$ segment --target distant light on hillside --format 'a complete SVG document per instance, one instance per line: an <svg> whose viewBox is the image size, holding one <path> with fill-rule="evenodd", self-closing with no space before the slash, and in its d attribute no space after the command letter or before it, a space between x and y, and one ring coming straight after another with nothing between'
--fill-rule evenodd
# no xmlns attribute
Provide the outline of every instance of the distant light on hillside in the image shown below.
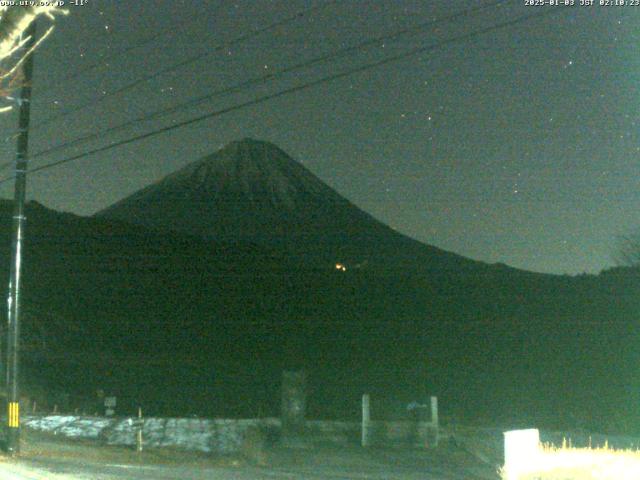
<svg viewBox="0 0 640 480"><path fill-rule="evenodd" d="M341 263L336 263L335 267L336 269L337 270L345 272L347 270L345 265Z"/></svg>

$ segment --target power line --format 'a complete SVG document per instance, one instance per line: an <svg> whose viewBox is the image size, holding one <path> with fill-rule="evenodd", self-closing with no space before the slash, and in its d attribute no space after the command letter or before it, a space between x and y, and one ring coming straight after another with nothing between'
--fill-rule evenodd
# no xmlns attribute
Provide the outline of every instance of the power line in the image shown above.
<svg viewBox="0 0 640 480"><path fill-rule="evenodd" d="M310 88L314 86L384 65L457 42L466 41L477 36L514 25L535 18L540 18L565 9L550 9L540 13L526 15L473 32L456 37L424 47L417 48L401 54L393 56L339 73L331 75L297 86L251 100L243 103L218 110L169 126L139 135L105 146L101 147L70 157L30 169L29 173L41 171L88 156L141 140L227 113L264 102L281 96ZM0 184L5 182L9 179L1 179Z"/></svg>
<svg viewBox="0 0 640 480"><path fill-rule="evenodd" d="M171 37L179 33L181 27L194 21L194 17L190 16L164 29L150 36L136 44L117 51L100 59L100 61L74 71L65 76L58 82L51 83L53 87L58 84L65 86L67 81L91 71L109 66L108 62L118 57L147 45L152 44L158 39L165 36ZM221 2L216 8L216 13L222 6Z"/></svg>
<svg viewBox="0 0 640 480"><path fill-rule="evenodd" d="M144 122L182 110L193 107L219 96L240 91L253 85L276 79L280 76L324 62L333 60L369 46L382 42L395 39L401 36L431 27L439 23L454 21L462 17L471 15L480 11L498 6L507 2L509 0L497 0L478 7L464 10L448 16L426 22L386 35L382 35L336 51L318 56L306 61L298 63L280 70L249 79L238 84L233 85L170 107L153 112L104 130L56 145L32 155L32 159L58 151L114 132L139 123ZM0 165L0 169L4 166Z"/></svg>
<svg viewBox="0 0 640 480"><path fill-rule="evenodd" d="M77 70L65 76L59 82L51 84L52 86L61 85L65 85L68 80L75 78L92 70L98 69L102 67L109 67L108 62L120 56L140 48L154 42L159 38L166 36L172 36L176 35L181 27L189 23L193 22L194 18L191 16L180 21L176 24L172 24L169 29L165 29L157 33L134 45L127 47L102 58L100 61ZM0 172L14 165L14 161L9 161L0 164ZM10 139L14 139L14 134L6 139L7 142ZM216 9L216 13L222 6L221 2ZM37 127L37 124L31 128ZM29 157L34 159L34 156Z"/></svg>
<svg viewBox="0 0 640 480"><path fill-rule="evenodd" d="M34 173L45 170L92 155L148 138L215 117L274 99L289 94L305 90L315 86L401 60L455 43L467 41L478 36L515 25L533 19L542 18L568 9L566 7L556 9L547 9L541 12L522 16L476 31L439 42L428 46L416 48L404 53L385 58L381 60L363 65L346 71L331 75L274 93L270 94L239 104L204 114L182 122L145 133L79 154L28 170L28 173ZM0 180L0 184L9 181L12 177Z"/></svg>
<svg viewBox="0 0 640 480"><path fill-rule="evenodd" d="M32 130L41 127L66 116L97 104L111 97L133 89L140 85L152 80L167 73L178 69L198 61L219 51L230 46L240 43L273 29L280 27L297 19L336 3L339 0L331 0L322 5L303 10L295 14L260 28L253 30L234 39L217 46L212 49L180 61L151 74L144 76L98 98L97 100L85 103L54 115L33 126Z"/></svg>

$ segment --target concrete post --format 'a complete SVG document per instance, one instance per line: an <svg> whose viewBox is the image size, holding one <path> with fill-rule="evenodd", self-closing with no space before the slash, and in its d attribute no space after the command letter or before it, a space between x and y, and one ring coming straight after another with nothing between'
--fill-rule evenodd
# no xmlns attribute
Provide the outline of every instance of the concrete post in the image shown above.
<svg viewBox="0 0 640 480"><path fill-rule="evenodd" d="M282 386L281 419L283 441L298 439L304 434L305 428L306 394L306 375L304 371L283 371Z"/></svg>
<svg viewBox="0 0 640 480"><path fill-rule="evenodd" d="M370 431L370 397L368 394L364 394L362 398L362 432L361 443L362 447L367 447L370 443L370 437L369 439Z"/></svg>
<svg viewBox="0 0 640 480"><path fill-rule="evenodd" d="M143 432L144 420L143 420L141 407L139 407L138 412L138 417L136 427L136 452L143 452Z"/></svg>
<svg viewBox="0 0 640 480"><path fill-rule="evenodd" d="M438 400L436 396L431 396L431 424L434 431L434 446L437 447L439 440L439 425L438 404Z"/></svg>

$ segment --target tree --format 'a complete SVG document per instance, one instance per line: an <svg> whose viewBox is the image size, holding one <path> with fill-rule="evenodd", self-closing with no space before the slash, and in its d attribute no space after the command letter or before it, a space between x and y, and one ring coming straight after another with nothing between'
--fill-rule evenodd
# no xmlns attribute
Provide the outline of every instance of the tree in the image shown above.
<svg viewBox="0 0 640 480"><path fill-rule="evenodd" d="M640 230L630 234L619 237L616 259L617 263L621 266L634 267L640 267Z"/></svg>
<svg viewBox="0 0 640 480"><path fill-rule="evenodd" d="M25 60L46 38L53 31L53 24L47 30L28 51L23 51L24 46L30 38L24 35L31 23L40 16L45 16L54 22L56 14L67 14L68 12L54 5L42 6L14 6L0 5L0 98L6 101L11 99L9 98L12 91L21 87L23 82L21 66ZM0 105L0 112L5 112L12 109L12 105Z"/></svg>

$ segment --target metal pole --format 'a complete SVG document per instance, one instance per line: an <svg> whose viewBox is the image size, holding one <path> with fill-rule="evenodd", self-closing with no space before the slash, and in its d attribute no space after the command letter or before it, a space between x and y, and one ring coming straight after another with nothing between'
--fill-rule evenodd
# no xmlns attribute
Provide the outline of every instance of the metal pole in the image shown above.
<svg viewBox="0 0 640 480"><path fill-rule="evenodd" d="M30 116L31 87L33 67L33 51L23 63L24 82L21 91L15 174L14 207L12 226L12 257L10 269L10 277L8 303L7 356L7 387L8 405L7 428L7 450L12 456L19 452L20 432L19 407L19 388L18 384L19 366L19 327L21 268L24 228L24 208L26 192L26 179L28 144L28 132ZM35 44L36 24L35 19L25 32L29 37L25 51L29 52Z"/></svg>

